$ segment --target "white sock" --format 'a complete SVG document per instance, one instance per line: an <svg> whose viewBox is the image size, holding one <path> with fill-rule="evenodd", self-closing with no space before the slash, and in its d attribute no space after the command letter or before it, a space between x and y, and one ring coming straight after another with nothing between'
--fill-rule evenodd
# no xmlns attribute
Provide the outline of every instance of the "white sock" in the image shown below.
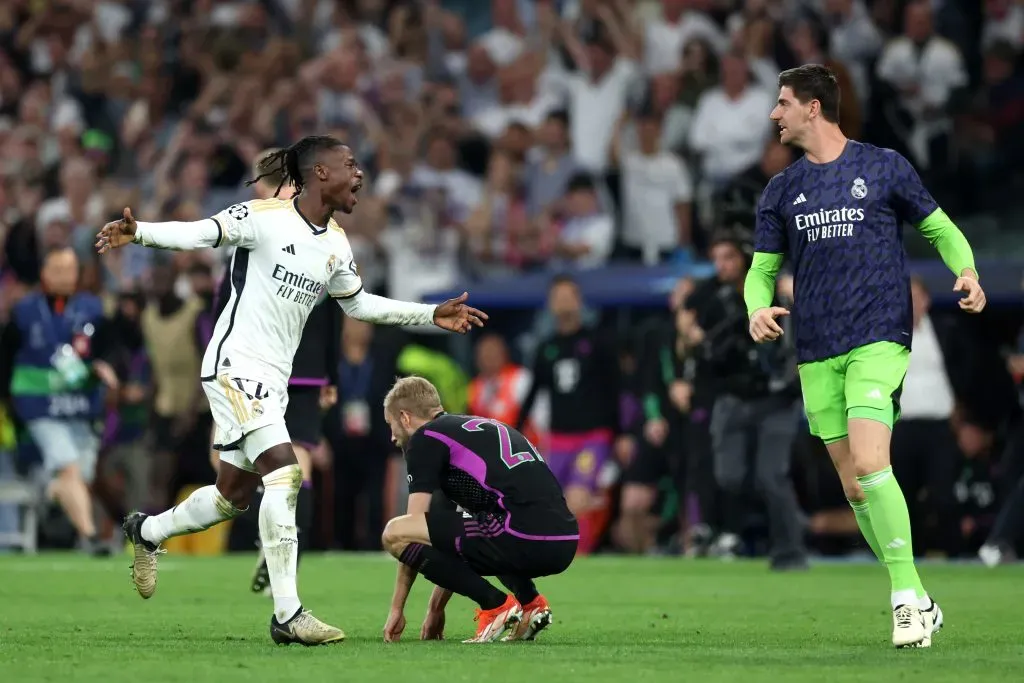
<svg viewBox="0 0 1024 683"><path fill-rule="evenodd" d="M259 528L261 544L266 560L274 603L274 610L278 623L284 623L295 615L301 605L297 593L297 542L296 511L297 497L302 481L302 472L298 464L286 466L263 476L264 491L259 511Z"/></svg>
<svg viewBox="0 0 1024 683"><path fill-rule="evenodd" d="M932 604L932 600L927 593L918 599L918 606L920 610L925 611L931 608Z"/></svg>
<svg viewBox="0 0 1024 683"><path fill-rule="evenodd" d="M908 590L895 591L891 593L891 603L893 609L901 605L908 605L917 606L919 602L915 589L906 589Z"/></svg>
<svg viewBox="0 0 1024 683"><path fill-rule="evenodd" d="M158 515L147 517L142 524L141 533L143 539L157 545L169 538L204 530L218 523L234 517L243 512L231 504L219 491L214 484L195 490L185 501Z"/></svg>

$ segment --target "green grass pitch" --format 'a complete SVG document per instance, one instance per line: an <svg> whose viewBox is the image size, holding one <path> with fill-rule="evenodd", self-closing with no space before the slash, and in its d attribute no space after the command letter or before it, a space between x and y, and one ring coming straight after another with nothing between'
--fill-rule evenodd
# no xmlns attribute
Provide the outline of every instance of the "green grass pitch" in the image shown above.
<svg viewBox="0 0 1024 683"><path fill-rule="evenodd" d="M311 555L300 567L300 592L307 608L348 632L346 643L316 649L274 647L267 635L271 601L247 592L252 557L194 558L164 556L158 590L151 601L140 600L129 583L127 555L100 561L62 553L32 557L0 556L0 681L23 682L256 681L267 683L341 681L367 683L526 680L582 681L807 682L878 681L1011 681L1024 677L1024 567L1014 566L991 570L967 565L926 565L921 573L946 613L947 624L930 650L892 650L887 576L881 566L817 564L809 573L775 575L764 564L636 558L596 558L577 561L566 574L539 582L555 611L555 624L534 643L463 645L459 641L473 631L471 604L457 597L448 608L447 642L416 641L430 584L418 580L407 613L409 622L403 643L384 645L380 637L394 581L394 561L377 555Z"/></svg>

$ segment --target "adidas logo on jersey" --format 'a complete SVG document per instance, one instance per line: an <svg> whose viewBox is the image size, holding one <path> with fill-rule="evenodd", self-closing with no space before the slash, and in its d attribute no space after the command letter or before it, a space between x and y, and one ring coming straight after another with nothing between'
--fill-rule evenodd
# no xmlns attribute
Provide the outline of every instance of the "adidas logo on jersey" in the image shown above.
<svg viewBox="0 0 1024 683"><path fill-rule="evenodd" d="M807 201L805 195L801 192L798 197L794 200L792 204L795 206L806 202Z"/></svg>
<svg viewBox="0 0 1024 683"><path fill-rule="evenodd" d="M296 253L295 249L294 244L290 244L282 249L282 251L288 253L292 255L295 255Z"/></svg>

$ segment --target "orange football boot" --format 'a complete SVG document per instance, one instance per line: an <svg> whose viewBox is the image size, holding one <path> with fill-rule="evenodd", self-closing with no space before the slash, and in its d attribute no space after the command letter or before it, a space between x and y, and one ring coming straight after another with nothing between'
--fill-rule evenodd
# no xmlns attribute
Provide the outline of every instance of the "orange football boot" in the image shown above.
<svg viewBox="0 0 1024 683"><path fill-rule="evenodd" d="M475 619L477 626L476 634L473 638L462 641L466 643L486 643L496 641L505 631L518 625L522 612L520 605L513 596L509 595L503 605L490 610L477 609Z"/></svg>
<svg viewBox="0 0 1024 683"><path fill-rule="evenodd" d="M543 595L539 595L521 609L520 619L511 632L502 639L503 641L534 640L540 632L552 623L553 617L549 604Z"/></svg>

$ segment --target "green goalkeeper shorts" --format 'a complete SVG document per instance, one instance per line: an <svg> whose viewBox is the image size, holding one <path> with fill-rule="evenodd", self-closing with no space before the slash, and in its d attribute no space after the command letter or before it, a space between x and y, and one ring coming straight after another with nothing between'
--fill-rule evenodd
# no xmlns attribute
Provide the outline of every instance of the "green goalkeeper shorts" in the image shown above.
<svg viewBox="0 0 1024 683"><path fill-rule="evenodd" d="M849 418L863 418L885 423L890 429L899 417L899 398L909 362L910 350L896 343L882 341L855 348L847 353L820 361L806 363L798 366L805 409L811 433L820 438L827 444L848 437L847 422Z"/></svg>

